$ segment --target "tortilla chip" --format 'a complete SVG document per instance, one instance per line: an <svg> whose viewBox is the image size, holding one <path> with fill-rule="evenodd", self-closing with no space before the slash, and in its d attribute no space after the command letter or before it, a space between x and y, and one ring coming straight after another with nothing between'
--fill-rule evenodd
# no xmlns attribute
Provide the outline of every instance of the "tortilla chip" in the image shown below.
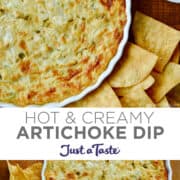
<svg viewBox="0 0 180 180"><path fill-rule="evenodd" d="M132 30L133 28L133 32L135 43L148 50L154 53L159 57L157 63L155 67L155 71L162 72L168 62L169 62L172 55L180 40L180 32L156 20L139 12L136 12L134 20Z"/></svg>
<svg viewBox="0 0 180 180"><path fill-rule="evenodd" d="M180 60L180 46L178 45L175 50L173 55L171 59L171 63L172 62L179 64Z"/></svg>
<svg viewBox="0 0 180 180"><path fill-rule="evenodd" d="M156 104L158 108L159 107L165 107L163 108L167 107L170 107L169 103L166 97L164 97L160 102Z"/></svg>
<svg viewBox="0 0 180 180"><path fill-rule="evenodd" d="M170 103L171 107L178 108L180 108L180 102L175 99L174 99L170 97L168 97L169 105Z"/></svg>
<svg viewBox="0 0 180 180"><path fill-rule="evenodd" d="M169 63L165 69L163 73L160 74L155 72L152 73L153 77L155 78L155 82L153 86L148 90L148 93L153 100L157 103L161 101L164 96L172 89L180 83L180 65L173 63Z"/></svg>
<svg viewBox="0 0 180 180"><path fill-rule="evenodd" d="M32 165L25 169L23 169L18 165L20 164L13 165L9 162L8 161L8 166L10 174L10 180L41 180L42 163L37 163Z"/></svg>
<svg viewBox="0 0 180 180"><path fill-rule="evenodd" d="M144 90L139 88L134 91L130 91L129 94L127 94L121 98L120 99L121 102L123 107L155 107L155 105L150 98L146 93Z"/></svg>
<svg viewBox="0 0 180 180"><path fill-rule="evenodd" d="M173 107L180 107L180 84L177 85L177 86L168 93L167 97L170 103Z"/></svg>
<svg viewBox="0 0 180 180"><path fill-rule="evenodd" d="M157 61L158 57L155 55L139 47L134 44L130 43L128 43L125 49L124 54L121 60L120 60L112 74L109 78L108 80L111 87L116 88L128 87L133 86L139 83L145 79L150 73L154 67Z"/></svg>
<svg viewBox="0 0 180 180"><path fill-rule="evenodd" d="M43 161L37 160L9 160L8 162L12 165L17 165L17 164L22 168L24 169L29 168L27 167L34 165L32 164L41 163L39 162L43 163Z"/></svg>
<svg viewBox="0 0 180 180"><path fill-rule="evenodd" d="M99 88L85 97L83 99L69 105L67 106L70 107L121 107L121 104L118 97L117 97L115 93L112 89L108 83L103 83Z"/></svg>
<svg viewBox="0 0 180 180"><path fill-rule="evenodd" d="M144 80L140 83L134 86L125 88L118 88L114 89L115 93L119 96L123 96L129 93L129 91L135 91L135 90L140 88L144 90L146 90L152 86L154 84L155 80L151 75L149 76Z"/></svg>

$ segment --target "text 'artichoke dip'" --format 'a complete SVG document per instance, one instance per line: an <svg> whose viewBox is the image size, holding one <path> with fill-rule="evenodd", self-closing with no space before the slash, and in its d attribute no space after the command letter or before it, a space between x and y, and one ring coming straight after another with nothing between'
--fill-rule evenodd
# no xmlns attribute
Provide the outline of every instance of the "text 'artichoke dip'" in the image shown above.
<svg viewBox="0 0 180 180"><path fill-rule="evenodd" d="M31 104L44 104L50 102L59 102L67 98L80 93L87 87L95 83L100 75L106 68L109 62L116 53L120 42L123 36L123 30L126 23L125 3L124 0L0 0L0 102L12 103L21 106L25 106Z"/></svg>

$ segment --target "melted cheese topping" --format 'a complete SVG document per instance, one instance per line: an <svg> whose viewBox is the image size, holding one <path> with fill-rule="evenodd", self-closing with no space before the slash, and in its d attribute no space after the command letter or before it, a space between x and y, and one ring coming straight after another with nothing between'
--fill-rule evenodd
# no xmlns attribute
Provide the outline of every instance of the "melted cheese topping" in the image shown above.
<svg viewBox="0 0 180 180"><path fill-rule="evenodd" d="M165 168L164 163L163 161L48 161L48 163L45 175L46 175L46 180L167 180L167 172Z"/></svg>
<svg viewBox="0 0 180 180"><path fill-rule="evenodd" d="M42 104L50 102L57 102L79 93L88 86L96 82L98 77L106 68L109 62L116 53L120 40L122 39L124 26L126 22L125 4L124 0L34 0L1 0L0 3L0 101L3 102L13 103L17 105L24 106L30 104Z"/></svg>

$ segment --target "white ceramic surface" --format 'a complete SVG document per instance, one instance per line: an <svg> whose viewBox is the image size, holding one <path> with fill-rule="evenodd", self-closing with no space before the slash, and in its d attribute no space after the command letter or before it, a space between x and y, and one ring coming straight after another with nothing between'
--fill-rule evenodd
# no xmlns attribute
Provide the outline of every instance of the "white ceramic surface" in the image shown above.
<svg viewBox="0 0 180 180"><path fill-rule="evenodd" d="M47 164L47 161L45 159L43 162L43 165L41 173L41 178L42 180L46 180L45 176L45 172Z"/></svg>
<svg viewBox="0 0 180 180"><path fill-rule="evenodd" d="M171 164L169 160L168 160L166 161L165 162L166 167L168 174L168 180L172 180L172 174L173 172L172 171Z"/></svg>
<svg viewBox="0 0 180 180"><path fill-rule="evenodd" d="M167 1L175 3L180 3L180 0L167 0Z"/></svg>
<svg viewBox="0 0 180 180"><path fill-rule="evenodd" d="M124 48L128 40L129 32L131 21L131 0L126 0L126 6L127 22L125 27L122 41L120 43L117 54L116 54L110 62L107 68L100 76L96 83L96 84L93 85L87 88L79 94L66 99L64 101L56 103L48 103L44 105L31 105L25 107L43 107L52 108L59 107L63 107L71 103L79 100L86 96L89 93L96 89L97 89L113 70L116 64L122 56ZM17 106L13 104L3 103L0 102L0 107L17 107Z"/></svg>
<svg viewBox="0 0 180 180"><path fill-rule="evenodd" d="M165 160L165 164L168 174L168 180L172 180L172 170L171 165L169 160L167 160L166 162ZM41 174L41 176L42 180L46 180L45 175L44 177L47 164L47 161L44 161L43 168Z"/></svg>

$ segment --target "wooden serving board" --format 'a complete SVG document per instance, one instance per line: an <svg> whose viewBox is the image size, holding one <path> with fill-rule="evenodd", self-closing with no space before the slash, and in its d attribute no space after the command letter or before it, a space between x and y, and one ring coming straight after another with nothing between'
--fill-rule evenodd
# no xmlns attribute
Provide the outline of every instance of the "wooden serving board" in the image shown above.
<svg viewBox="0 0 180 180"><path fill-rule="evenodd" d="M167 24L168 25L180 30L180 4L176 4L168 2L165 0L132 0L132 8L133 14L138 10L158 20ZM173 171L173 180L180 180L180 161L171 161L171 163Z"/></svg>

